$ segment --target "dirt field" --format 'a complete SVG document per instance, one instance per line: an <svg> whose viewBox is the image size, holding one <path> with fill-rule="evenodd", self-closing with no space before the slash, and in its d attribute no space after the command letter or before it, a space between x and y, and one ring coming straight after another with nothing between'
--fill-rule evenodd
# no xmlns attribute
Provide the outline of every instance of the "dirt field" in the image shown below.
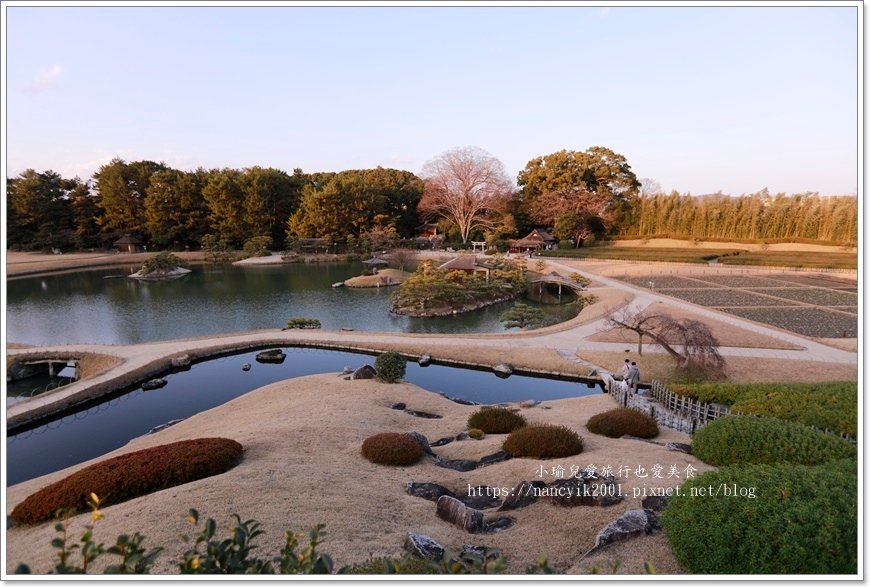
<svg viewBox="0 0 870 587"><path fill-rule="evenodd" d="M802 347L767 336L740 328L727 323L715 320L671 306L664 304L655 304L654 309L649 308L641 314L646 315L651 313L667 315L677 319L695 319L711 328L719 342L721 346L781 349L798 349ZM636 348L637 342L637 337L635 333L622 330L612 330L603 332L587 337L587 340L599 342L623 342Z"/></svg>

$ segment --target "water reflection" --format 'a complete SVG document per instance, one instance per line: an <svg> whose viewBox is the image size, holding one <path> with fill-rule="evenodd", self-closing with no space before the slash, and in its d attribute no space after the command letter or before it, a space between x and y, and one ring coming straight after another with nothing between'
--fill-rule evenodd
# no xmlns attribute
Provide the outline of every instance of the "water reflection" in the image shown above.
<svg viewBox="0 0 870 587"><path fill-rule="evenodd" d="M128 274L137 268L133 266L8 280L7 335L9 341L34 344L56 344L82 342L126 344L284 326L288 318L296 316L318 318L325 329L351 328L356 330L430 333L503 332L499 317L511 302L456 316L420 319L392 316L388 311L389 288L360 289L332 288L330 284L361 274L361 263L337 263L248 267L198 265L187 277L166 281L142 282L124 277L103 278ZM544 310L560 321L577 314L574 307L544 305Z"/></svg>

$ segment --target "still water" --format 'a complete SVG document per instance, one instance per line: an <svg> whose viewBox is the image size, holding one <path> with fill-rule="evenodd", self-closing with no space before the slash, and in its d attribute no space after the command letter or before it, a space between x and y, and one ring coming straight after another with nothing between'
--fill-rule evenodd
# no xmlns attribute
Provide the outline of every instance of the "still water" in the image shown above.
<svg viewBox="0 0 870 587"><path fill-rule="evenodd" d="M249 391L283 379L319 373L339 372L346 366L354 367L373 362L373 358L362 354L303 348L286 348L287 358L283 364L260 364L255 361L256 351L213 359L193 365L190 369L165 376L167 387L147 392L137 389L91 408L7 438L7 483L11 485L85 461L122 446L131 439L147 433L153 428L172 420L184 418L222 404ZM530 399L547 400L601 393L598 388L590 388L581 383L515 375L502 380L490 372L435 365L421 367L414 362L408 362L405 380L433 392L445 393L449 396L486 404ZM240 368L246 362L253 368L246 373ZM464 426L464 422L455 422L457 434Z"/></svg>
<svg viewBox="0 0 870 587"><path fill-rule="evenodd" d="M355 330L424 333L504 332L499 316L513 304L509 302L456 316L433 318L412 318L391 315L388 311L389 296L394 288L332 288L331 284L362 274L364 265L357 263L297 264L278 266L195 265L191 274L179 279L149 282L143 282L125 277L139 267L125 267L13 279L7 281L7 341L43 345L72 343L132 344L159 340L282 327L290 317L308 317L320 320L324 329L350 328ZM577 313L573 305L543 305L543 309L558 321L564 321Z"/></svg>

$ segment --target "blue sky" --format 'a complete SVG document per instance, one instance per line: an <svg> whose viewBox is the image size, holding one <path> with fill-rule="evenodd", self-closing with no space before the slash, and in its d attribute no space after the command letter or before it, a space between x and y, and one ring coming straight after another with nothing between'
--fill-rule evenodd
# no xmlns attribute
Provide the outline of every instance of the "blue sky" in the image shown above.
<svg viewBox="0 0 870 587"><path fill-rule="evenodd" d="M656 179L665 189L700 194L719 190L737 195L767 187L773 192L855 193L857 189L857 7L708 8L628 7L423 8L35 7L7 7L7 172L10 177L29 167L85 177L113 157L161 160L177 168L269 166L314 171L383 166L419 171L426 161L455 146L476 145L498 157L513 178L531 158L560 150L603 145L625 155L638 177Z"/></svg>

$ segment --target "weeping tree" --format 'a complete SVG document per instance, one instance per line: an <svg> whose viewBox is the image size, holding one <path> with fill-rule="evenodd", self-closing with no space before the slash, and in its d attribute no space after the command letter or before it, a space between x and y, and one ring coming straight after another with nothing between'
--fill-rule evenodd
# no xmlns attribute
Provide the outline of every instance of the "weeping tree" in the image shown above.
<svg viewBox="0 0 870 587"><path fill-rule="evenodd" d="M644 336L663 349L676 361L678 369L683 370L693 367L698 367L713 372L721 372L725 362L718 349L719 342L708 326L700 321L688 318L676 318L666 314L633 310L627 307L608 315L605 331L621 330L635 332L638 336L638 354L642 355Z"/></svg>

